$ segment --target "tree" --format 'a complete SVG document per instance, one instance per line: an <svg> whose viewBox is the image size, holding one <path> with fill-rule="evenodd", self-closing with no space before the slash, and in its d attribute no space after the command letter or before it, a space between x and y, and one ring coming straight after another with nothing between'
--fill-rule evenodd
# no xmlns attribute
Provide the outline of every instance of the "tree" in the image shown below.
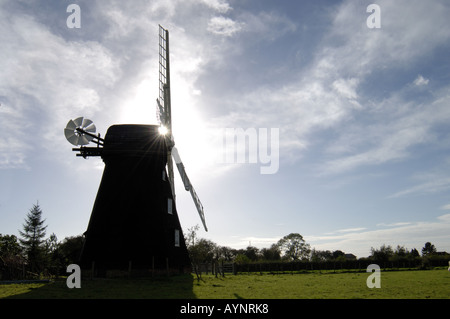
<svg viewBox="0 0 450 319"><path fill-rule="evenodd" d="M394 251L390 245L386 246L387 245L383 245L379 248L381 249L373 249L375 248L371 247L371 252L372 253L371 257L377 262L386 262L390 260L388 259L394 255Z"/></svg>
<svg viewBox="0 0 450 319"><path fill-rule="evenodd" d="M73 237L66 237L62 242L58 242L55 234L53 234L44 242L47 258L48 263L49 261L51 273L55 275L65 274L68 265L73 264L78 264L84 240L82 235L77 236Z"/></svg>
<svg viewBox="0 0 450 319"><path fill-rule="evenodd" d="M297 233L292 233L285 236L279 240L277 244L280 249L284 254L284 258L285 257L290 260L295 261L308 258L311 250L310 245L306 243L301 235Z"/></svg>
<svg viewBox="0 0 450 319"><path fill-rule="evenodd" d="M45 249L49 254L53 254L54 253L58 250L59 246L58 240L56 235L53 232L48 239L44 241Z"/></svg>
<svg viewBox="0 0 450 319"><path fill-rule="evenodd" d="M340 259L338 260L345 260L345 253L340 250L335 250L337 251L333 251L332 255L332 259L336 260Z"/></svg>
<svg viewBox="0 0 450 319"><path fill-rule="evenodd" d="M23 231L18 231L22 237L20 241L26 255L27 260L32 272L38 273L42 271L44 267L45 259L45 255L44 238L46 233L45 230L47 226L44 226L45 220L42 220L42 212L40 208L38 202L30 211L27 216L23 225Z"/></svg>
<svg viewBox="0 0 450 319"><path fill-rule="evenodd" d="M218 254L218 256L217 256L219 260L228 261L232 261L235 256L237 255L237 251L236 250L229 247L223 246L219 246L217 250Z"/></svg>
<svg viewBox="0 0 450 319"><path fill-rule="evenodd" d="M185 240L188 250L190 246L194 246L196 242L197 238L197 233L200 228L198 224L190 228L188 228L185 236Z"/></svg>
<svg viewBox="0 0 450 319"><path fill-rule="evenodd" d="M197 240L194 245L190 244L188 249L191 260L194 264L209 262L213 262L216 258L218 254L218 247L215 243L210 240L201 238L202 239Z"/></svg>
<svg viewBox="0 0 450 319"><path fill-rule="evenodd" d="M422 249L422 256L426 256L431 254L436 253L436 249L434 245L429 242L426 242L424 247Z"/></svg>
<svg viewBox="0 0 450 319"><path fill-rule="evenodd" d="M0 233L0 272L2 279L9 279L11 280L20 278L22 271L21 271L24 260L22 256L22 248L21 248L17 238L15 235L4 235L3 237Z"/></svg>
<svg viewBox="0 0 450 319"><path fill-rule="evenodd" d="M63 268L63 264L61 262L60 250L59 249L60 244L58 241L57 237L53 232L48 239L47 239L43 242L44 254L44 263L50 267L48 268L51 268L51 272L54 274L59 274L61 269Z"/></svg>
<svg viewBox="0 0 450 319"><path fill-rule="evenodd" d="M257 247L252 246L248 246L245 251L244 254L246 256L252 261L257 261L260 255L259 250Z"/></svg>
<svg viewBox="0 0 450 319"><path fill-rule="evenodd" d="M219 250L219 246L210 240L202 238L198 239L197 234L198 230L200 229L199 224L188 229L186 233L185 240L186 244L192 263L196 264L208 262L212 262L218 258L221 252Z"/></svg>
<svg viewBox="0 0 450 319"><path fill-rule="evenodd" d="M20 255L20 254L22 250L18 241L17 237L14 235L4 235L4 236L0 234L0 257L7 257Z"/></svg>
<svg viewBox="0 0 450 319"><path fill-rule="evenodd" d="M314 262L321 262L331 260L333 259L333 254L331 251L327 250L324 251L313 249L311 253L311 261Z"/></svg>
<svg viewBox="0 0 450 319"><path fill-rule="evenodd" d="M58 249L58 254L61 259L61 263L66 266L70 264L78 264L83 245L83 235L73 237L67 237L59 244Z"/></svg>
<svg viewBox="0 0 450 319"><path fill-rule="evenodd" d="M262 248L260 251L262 256L264 260L271 261L280 260L281 258L281 254L280 249L277 244L272 244L270 248Z"/></svg>
<svg viewBox="0 0 450 319"><path fill-rule="evenodd" d="M234 259L234 262L238 264L247 264L251 262L251 260L244 254L240 253L236 255Z"/></svg>
<svg viewBox="0 0 450 319"><path fill-rule="evenodd" d="M415 248L411 250L409 254L410 257L413 258L420 257L419 252L418 253L417 248L416 250Z"/></svg>

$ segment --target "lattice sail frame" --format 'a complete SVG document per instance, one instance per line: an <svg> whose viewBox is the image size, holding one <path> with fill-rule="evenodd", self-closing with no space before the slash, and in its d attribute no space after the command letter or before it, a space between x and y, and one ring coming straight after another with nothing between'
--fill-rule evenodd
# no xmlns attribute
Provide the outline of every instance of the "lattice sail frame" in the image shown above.
<svg viewBox="0 0 450 319"><path fill-rule="evenodd" d="M168 31L159 24L159 98L157 102L158 106L156 112L158 122L163 125L169 128L170 122L170 73L169 60Z"/></svg>
<svg viewBox="0 0 450 319"><path fill-rule="evenodd" d="M173 144L171 113L170 79L170 71L169 48L169 32L160 25L159 26L159 97L157 100L157 118L160 124L164 126L167 130L166 138ZM171 152L171 148L169 147L167 159L168 174L170 183L172 188L173 199L175 200L174 172Z"/></svg>

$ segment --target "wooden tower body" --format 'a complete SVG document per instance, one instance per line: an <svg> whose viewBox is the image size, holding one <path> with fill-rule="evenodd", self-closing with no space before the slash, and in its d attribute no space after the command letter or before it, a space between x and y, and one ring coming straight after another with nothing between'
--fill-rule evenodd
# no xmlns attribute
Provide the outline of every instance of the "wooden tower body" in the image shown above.
<svg viewBox="0 0 450 319"><path fill-rule="evenodd" d="M163 270L168 268L181 270L189 268L191 264L182 231L171 186L166 170L168 147L167 138L158 132L159 125L113 125L108 129L101 154L105 167L86 233L80 263L83 268L91 268L94 264L96 269L126 269L130 267L134 269Z"/></svg>

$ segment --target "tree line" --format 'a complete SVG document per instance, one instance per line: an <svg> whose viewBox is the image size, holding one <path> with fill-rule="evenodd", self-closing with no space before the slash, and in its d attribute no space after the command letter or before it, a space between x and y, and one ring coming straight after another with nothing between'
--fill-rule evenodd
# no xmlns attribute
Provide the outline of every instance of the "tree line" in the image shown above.
<svg viewBox="0 0 450 319"><path fill-rule="evenodd" d="M42 210L37 202L30 210L25 219L19 238L14 235L0 235L0 280L24 278L30 278L54 276L64 274L68 265L77 263L82 249L83 241L83 235L68 237L59 242L54 232L47 239L45 221L42 217ZM288 234L269 247L260 249L250 245L244 249L236 249L225 246L221 246L208 239L198 237L199 226L197 225L188 229L185 234L185 240L191 260L194 265L209 263L226 262L240 264L245 264L261 262L311 262L315 263L326 262L344 262L348 260L348 256L341 250L336 251L311 249L310 244L306 243L302 235L295 233ZM371 248L371 255L366 258L361 258L358 260L368 260L378 263L421 260L423 264L437 258L448 260L450 255L437 253L435 246L427 241L421 251L421 256L416 248L409 250L402 246L392 247L388 245L383 245L379 248Z"/></svg>
<svg viewBox="0 0 450 319"><path fill-rule="evenodd" d="M242 264L268 262L311 262L315 263L326 262L345 262L352 258L339 249L334 251L311 249L310 244L306 243L302 235L295 233L288 234L269 247L260 249L250 245L244 249L234 249L229 247L217 245L210 240L202 238L197 238L197 232L199 227L198 225L188 229L186 236L186 241L192 262L197 264L206 263L212 263L221 261ZM359 258L359 260L383 264L390 262L395 262L422 261L426 263L431 259L442 259L448 261L450 254L444 253L438 253L434 245L430 242L426 242L424 246L421 250L421 256L416 248L409 250L403 246L398 245L395 249L389 245L383 245L379 248L375 248L371 247L371 255L367 257Z"/></svg>

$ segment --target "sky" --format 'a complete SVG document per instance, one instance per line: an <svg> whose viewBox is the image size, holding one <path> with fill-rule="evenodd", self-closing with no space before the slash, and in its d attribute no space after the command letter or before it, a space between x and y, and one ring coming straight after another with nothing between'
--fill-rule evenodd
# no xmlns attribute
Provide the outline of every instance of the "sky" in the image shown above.
<svg viewBox="0 0 450 319"><path fill-rule="evenodd" d="M433 243L438 251L450 251L450 58L450 3L445 0L352 1L186 0L108 0L0 0L0 234L20 234L26 215L35 203L39 203L47 225L47 235L55 233L59 240L81 234L86 230L104 167L101 157L77 158L63 132L68 121L81 116L92 119L102 137L112 124L156 124L156 99L158 95L158 24L169 30L173 134L187 173L204 207L209 232L199 229L198 236L230 248L268 247L289 233L299 233L316 250L340 250L364 258L383 245L421 250L426 241ZM201 223L193 201L176 173L175 181L177 210L184 231ZM229 138L233 133L250 136L247 143ZM67 9L72 3L79 6L79 21L73 9ZM370 4L376 4L378 9L368 10Z"/></svg>

